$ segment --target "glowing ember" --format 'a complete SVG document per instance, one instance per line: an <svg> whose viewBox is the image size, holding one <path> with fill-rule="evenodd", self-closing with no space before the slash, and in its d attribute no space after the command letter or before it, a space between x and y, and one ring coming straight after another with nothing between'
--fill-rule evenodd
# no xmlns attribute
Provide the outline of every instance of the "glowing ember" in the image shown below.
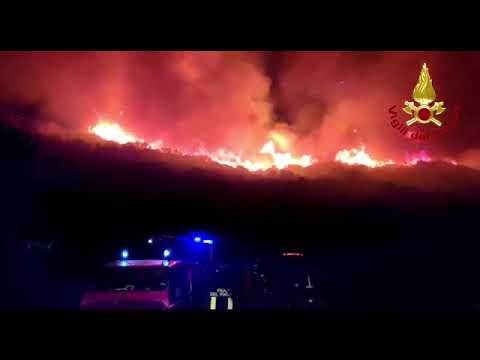
<svg viewBox="0 0 480 360"><path fill-rule="evenodd" d="M339 151L336 155L336 161L349 165L363 165L372 168L380 167L388 165L407 166L414 166L421 162L432 162L433 160L429 154L423 150L415 154L408 154L404 162L396 163L392 160L384 161L379 161L374 159L365 151L365 147L363 145L360 150L356 149L344 150ZM444 161L452 165L459 165L456 161L451 159L447 159L442 161Z"/></svg>
<svg viewBox="0 0 480 360"><path fill-rule="evenodd" d="M349 165L363 165L372 168L380 167L382 166L395 164L395 162L391 160L385 161L381 161L375 160L365 151L365 147L363 145L360 150L356 149L344 150L339 151L336 155L335 160L342 163Z"/></svg>
<svg viewBox="0 0 480 360"><path fill-rule="evenodd" d="M424 151L420 151L418 154L408 155L406 161L407 164L410 165L415 165L420 162L431 162L432 160L430 156Z"/></svg>
<svg viewBox="0 0 480 360"><path fill-rule="evenodd" d="M207 156L213 161L218 163L224 165L235 168L239 167L243 167L250 171L266 170L272 166L272 165L266 162L262 162L258 161L256 162L248 160L242 160L241 156L235 154L231 152L228 152L223 149L219 149L218 151L211 153L203 149L200 151L193 153L193 155Z"/></svg>
<svg viewBox="0 0 480 360"><path fill-rule="evenodd" d="M155 150L161 150L164 146L164 144L162 140L157 140L157 141L150 143L147 146L147 148Z"/></svg>
<svg viewBox="0 0 480 360"><path fill-rule="evenodd" d="M89 128L89 132L92 133L105 140L116 142L120 144L132 143L139 142L145 142L141 139L139 139L123 130L119 124L106 121L100 121L93 127Z"/></svg>

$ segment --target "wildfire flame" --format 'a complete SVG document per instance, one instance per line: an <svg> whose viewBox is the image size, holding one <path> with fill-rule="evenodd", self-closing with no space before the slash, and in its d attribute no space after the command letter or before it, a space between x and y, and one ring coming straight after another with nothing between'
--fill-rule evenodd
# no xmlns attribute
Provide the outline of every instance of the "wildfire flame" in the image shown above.
<svg viewBox="0 0 480 360"><path fill-rule="evenodd" d="M140 142L145 142L142 140L137 138L131 134L122 129L120 125L116 123L108 122L110 121L101 120L94 126L89 128L89 132L94 134L103 139L109 141L118 142L116 143L122 144Z"/></svg>
<svg viewBox="0 0 480 360"><path fill-rule="evenodd" d="M257 161L243 160L240 155L234 154L233 152L229 152L223 149L220 149L215 152L209 152L203 149L192 154L194 155L207 156L213 161L218 163L224 165L235 168L239 167L243 167L252 172L260 170L266 170L272 166L267 162Z"/></svg>
<svg viewBox="0 0 480 360"><path fill-rule="evenodd" d="M194 155L205 155L215 162L235 168L240 166L245 168L250 171L267 170L273 167L280 169L284 169L291 165L295 165L303 167L311 166L316 161L309 155L303 155L297 158L288 152L277 152L274 140L270 140L266 143L265 143L259 152L259 154L265 154L269 155L269 159L265 160L248 160L244 159L239 155L221 149L215 152L211 153L205 150L194 153Z"/></svg>
<svg viewBox="0 0 480 360"><path fill-rule="evenodd" d="M206 156L213 161L220 164L234 168L242 167L252 172L269 170L271 168L284 169L291 165L306 167L313 165L316 161L311 155L294 156L289 152L276 150L279 146L283 151L288 147L289 139L284 136L277 133L273 133L269 135L270 139L263 146L258 152L259 156L255 159L247 159L243 158L241 153L239 154L221 148L213 152L204 149L191 153L179 151L180 153L201 156ZM335 157L335 161L348 165L362 165L371 168L375 168L390 165L397 165L412 166L416 165L420 162L431 162L432 158L424 151L420 151L419 153L407 156L405 162L398 164L392 160L383 161L374 159L366 151L365 146L361 146L359 149L353 148L338 151ZM158 140L150 143L148 143L123 129L119 124L105 120L101 120L94 126L88 129L89 132L105 140L112 141L121 144L134 143L141 144L147 148L160 151L165 148L162 140ZM457 165L454 160L445 160L450 164Z"/></svg>
<svg viewBox="0 0 480 360"><path fill-rule="evenodd" d="M365 146L361 146L360 150L354 148L349 150L345 149L340 151L336 154L335 161L343 163L349 165L363 165L368 167L373 168L379 167L387 165L393 165L396 163L392 160L384 161L379 161L372 158L365 150Z"/></svg>
<svg viewBox="0 0 480 360"><path fill-rule="evenodd" d="M289 144L287 139L279 134L273 133L271 135L273 140L269 140L264 144L259 153L269 155L269 159L255 160L242 159L240 155L220 149L214 152L210 152L203 149L192 154L199 155L208 156L211 160L221 164L235 168L241 166L252 172L260 170L267 170L273 167L280 169L284 169L291 165L297 165L303 167L311 166L315 160L309 155L303 155L299 157L295 157L289 152L277 152L275 142L278 142L283 149ZM95 126L89 128L89 132L105 140L112 141L120 144L135 143L139 143L146 144L146 147L155 150L161 150L164 144L162 140L158 140L147 144L143 139L138 138L123 129L119 124L104 120L100 120Z"/></svg>
<svg viewBox="0 0 480 360"><path fill-rule="evenodd" d="M432 162L433 160L431 156L427 152L423 150L415 154L408 154L404 162L397 163L392 160L380 161L373 159L366 151L364 145L359 149L341 150L336 155L336 161L347 165L363 165L371 168L382 167L387 165L410 166L414 166L421 162ZM458 164L455 160L449 159L443 159L444 162L457 166Z"/></svg>
<svg viewBox="0 0 480 360"><path fill-rule="evenodd" d="M312 165L313 163L312 157L309 155L303 155L300 157L295 157L290 153L280 153L276 151L274 142L270 139L261 149L260 153L264 154L268 154L272 157L273 161L273 165L279 169L283 169L290 165L297 165L303 167L307 167Z"/></svg>

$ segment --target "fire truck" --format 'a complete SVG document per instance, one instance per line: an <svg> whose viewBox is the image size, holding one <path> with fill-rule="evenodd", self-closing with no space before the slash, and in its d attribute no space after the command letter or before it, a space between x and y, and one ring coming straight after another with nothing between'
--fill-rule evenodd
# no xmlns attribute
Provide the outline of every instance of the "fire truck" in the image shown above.
<svg viewBox="0 0 480 360"><path fill-rule="evenodd" d="M120 259L106 263L98 273L92 283L84 293L81 303L81 309L108 310L132 310L137 309L160 310L203 309L218 310L223 309L230 310L234 309L234 298L232 289L228 281L228 273L224 266L216 264L213 260L213 240L208 238L204 239L195 235L189 245L170 236L148 237L146 244L134 250L135 255L141 259L131 260L131 255L128 249L121 250ZM156 254L160 259L152 259Z"/></svg>
<svg viewBox="0 0 480 360"><path fill-rule="evenodd" d="M190 310L229 311L239 309L318 309L324 306L320 291L319 274L301 252L286 252L280 255L261 258L252 262L246 259L222 263L213 259L212 240L194 236L191 243L184 246L185 252L181 251L182 246L176 246L174 240L166 241L156 238L148 238L147 245L152 251L133 251L140 259L132 260L128 249L123 249L118 260L107 262L102 268L89 288L85 291L81 304L81 309L110 310L127 310L142 309L166 311L171 310ZM149 259L145 256L158 254L160 259Z"/></svg>

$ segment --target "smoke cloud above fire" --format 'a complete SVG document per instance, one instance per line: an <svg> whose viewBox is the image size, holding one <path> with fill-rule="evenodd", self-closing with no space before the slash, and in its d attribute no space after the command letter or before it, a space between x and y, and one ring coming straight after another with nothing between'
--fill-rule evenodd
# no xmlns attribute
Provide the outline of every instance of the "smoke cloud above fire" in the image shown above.
<svg viewBox="0 0 480 360"><path fill-rule="evenodd" d="M273 134L282 134L285 141L277 141L277 147L299 154L311 154L320 161L332 160L340 149L364 146L378 159L404 159L407 153L422 151L460 159L467 157L470 163L480 165L479 144L480 127L476 114L477 92L475 86L480 78L480 52L82 52L0 52L0 107L17 109L26 106L33 110L21 121L40 130L61 135L84 133L101 118L110 119L148 142L162 141L189 151L204 149L215 151L220 148L242 154L257 153ZM402 106L405 100L409 100L423 62L428 64L438 98L446 103L447 111L444 118L448 120L448 110L456 105L461 107L461 118L457 126L442 137L426 143L417 143L401 137L390 125L388 110L392 105Z"/></svg>

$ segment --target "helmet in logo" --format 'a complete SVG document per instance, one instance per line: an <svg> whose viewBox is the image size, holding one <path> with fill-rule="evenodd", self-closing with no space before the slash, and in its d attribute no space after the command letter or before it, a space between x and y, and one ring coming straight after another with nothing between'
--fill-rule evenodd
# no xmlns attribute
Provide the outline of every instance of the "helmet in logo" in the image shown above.
<svg viewBox="0 0 480 360"><path fill-rule="evenodd" d="M434 102L436 97L436 93L433 87L431 78L426 63L424 63L417 83L413 91L413 98L415 102L405 101L405 105L403 111L414 117L407 121L405 125L410 126L415 123L427 124L431 122L438 126L442 126L442 122L434 117L445 111L444 102ZM419 103L418 107L414 102ZM433 101L434 105L430 106Z"/></svg>

